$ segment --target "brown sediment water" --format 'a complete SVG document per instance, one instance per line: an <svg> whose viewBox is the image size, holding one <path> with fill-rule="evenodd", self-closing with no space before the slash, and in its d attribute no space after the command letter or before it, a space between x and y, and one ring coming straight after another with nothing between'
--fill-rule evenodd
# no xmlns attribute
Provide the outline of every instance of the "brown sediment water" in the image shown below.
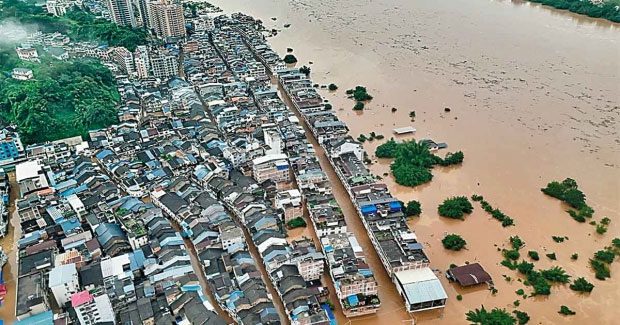
<svg viewBox="0 0 620 325"><path fill-rule="evenodd" d="M493 278L499 293L493 295L484 287L463 290L441 278L450 298L444 312L419 313L414 316L421 323L444 324L465 323L465 312L481 306L523 310L529 313L533 323L581 323L594 320L597 324L613 324L616 313L613 304L620 299L619 262L611 266L612 279L597 281L588 266L588 258L620 234L620 125L620 25L520 1L483 1L479 0L419 1L392 0L358 1L215 0L211 2L228 12L241 11L261 19L268 29L279 28L279 35L268 40L281 55L292 47L300 65L311 66L313 80L323 85L334 83L340 87L336 92L323 91L354 136L375 132L391 138L393 128L411 125L418 129L415 138L428 138L449 144L447 151L463 150L466 159L461 167L435 168L433 182L414 188L397 186L389 176L384 178L394 195L404 202L414 198L422 202L423 214L408 223L425 245L433 268L443 271L452 263L480 262ZM513 235L518 235L527 243L520 253L536 249L541 255L537 268L559 265L574 277L584 276L596 286L590 295L578 295L565 286L553 286L551 296L522 299L514 292L519 289L532 290L517 281L517 273L499 265L501 254L497 250ZM595 211L594 220L607 216L613 219L606 235L597 235L594 226L574 222L559 201L545 196L539 191L548 181L575 178ZM447 196L479 194L515 220L516 226L504 228L475 204L475 211L464 221L447 220L437 215L436 206ZM354 324L399 323L408 318L400 298L382 271L375 266L383 304L377 316L351 319ZM363 112L352 112L354 102L346 98L344 90L363 84L374 97ZM446 233L458 233L468 241L467 250L458 252L444 251L440 241ZM373 158L372 171L379 176L389 171L389 161ZM358 237L363 228L344 207L349 226ZM578 312L575 316L565 317L556 313L563 304ZM334 191L340 204L349 198L335 186ZM367 152L373 153L379 141L364 144ZM543 255L555 251L559 260L551 262ZM553 235L569 237L564 243L554 243ZM415 122L409 118L410 111L416 111ZM573 253L579 253L579 260L570 261ZM512 282L505 281L501 275L511 276ZM513 307L514 300L520 300L520 307ZM457 294L464 296L462 302L455 299Z"/></svg>
<svg viewBox="0 0 620 325"><path fill-rule="evenodd" d="M0 307L0 319L6 324L12 324L15 320L16 292L18 268L17 265L17 240L21 235L19 227L19 219L17 213L15 213L15 201L18 197L19 193L19 189L16 182L14 173L9 173L10 195L8 210L10 219L7 234L0 241L0 245L9 258L3 268L3 279L6 285L7 292L4 299L4 303Z"/></svg>

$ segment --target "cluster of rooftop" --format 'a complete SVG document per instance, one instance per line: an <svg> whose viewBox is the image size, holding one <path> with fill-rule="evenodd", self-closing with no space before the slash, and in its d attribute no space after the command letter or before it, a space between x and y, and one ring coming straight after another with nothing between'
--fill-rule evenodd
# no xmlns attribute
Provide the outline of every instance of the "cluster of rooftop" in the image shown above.
<svg viewBox="0 0 620 325"><path fill-rule="evenodd" d="M16 212L19 219L22 235L18 242L18 268L16 316L19 324L47 323L112 324L225 324L205 296L194 271L181 234L155 205L125 192L113 171L109 169L114 165L110 156L106 162L93 158L107 149L97 149L101 145L94 142L71 142L69 138L66 142L37 145L26 148L27 161L16 165L15 172L21 198L16 201Z"/></svg>
<svg viewBox="0 0 620 325"><path fill-rule="evenodd" d="M105 49L86 43L73 43L62 35L53 36L69 56L94 56L104 61L115 75L122 104L117 125L89 132L89 141L76 138L31 145L18 153L15 171L20 197L16 204L22 234L18 244L18 276L16 316L21 324L41 322L92 324L223 324L229 319L241 324L329 324L335 321L328 299L328 290L321 282L326 263L339 304L347 317L376 313L380 305L377 282L355 235L347 227L344 215L331 191L331 185L299 120L278 95L280 85L328 156L357 209L378 254L411 311L443 307L446 297L415 234L407 227L400 202L362 165L363 147L348 135L346 125L328 108L305 74L287 67L266 42L261 22L242 14L211 16L199 13L185 18L191 31L180 42L163 47L141 46L132 53L123 48ZM287 237L286 223L304 216L305 210L319 240ZM37 58L29 48L21 59ZM270 75L277 75L278 85L272 84ZM48 40L48 33L34 36Z"/></svg>
<svg viewBox="0 0 620 325"><path fill-rule="evenodd" d="M408 228L403 210L403 204L389 193L386 185L380 182L372 175L363 162L364 151L360 143L352 139L344 122L340 121L336 114L316 90L308 76L297 69L282 69L271 61L269 55L263 56L264 44L257 44L257 29L251 22L235 26L254 53L267 66L269 71L275 74L286 96L301 115L315 138L326 153L330 162L348 193L386 270L391 277L398 291L403 296L408 311L418 311L444 307L447 296L439 280L431 269L429 260L415 234Z"/></svg>

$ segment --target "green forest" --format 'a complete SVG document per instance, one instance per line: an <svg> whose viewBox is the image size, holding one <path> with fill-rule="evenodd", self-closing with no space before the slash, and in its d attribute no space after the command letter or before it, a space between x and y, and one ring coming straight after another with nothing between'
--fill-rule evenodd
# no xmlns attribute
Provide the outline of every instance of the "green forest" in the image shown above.
<svg viewBox="0 0 620 325"><path fill-rule="evenodd" d="M22 141L27 144L55 140L78 135L86 135L88 130L101 128L117 122L117 106L120 100L113 74L97 60L83 58L60 61L47 57L43 49L39 48L40 63L20 61L15 51L17 44L5 45L0 50L0 120L4 125L11 124L17 125ZM67 35L74 41L91 41L112 46L124 46L132 50L138 45L148 43L148 35L146 31L117 26L109 21L98 19L90 13L76 9L69 12L63 17L55 17L46 13L43 8L32 3L16 0L5 0L0 11L0 20L9 18L23 24L34 25L41 31L48 33L57 31ZM21 81L10 78L13 68L27 68L33 70L34 80Z"/></svg>
<svg viewBox="0 0 620 325"><path fill-rule="evenodd" d="M104 19L98 19L92 14L82 10L75 8L62 17L56 17L47 13L41 6L37 6L30 2L15 0L3 0L2 7L2 11L0 11L0 19L11 18L16 20L24 24L35 24L40 31L47 33L60 32L67 35L74 41L91 41L100 43L104 43L110 46L123 46L132 51L139 45L143 45L147 43L149 34L146 30L131 28L117 25Z"/></svg>
<svg viewBox="0 0 620 325"><path fill-rule="evenodd" d="M5 124L17 124L22 141L27 144L55 140L78 135L85 135L88 130L107 126L117 121L117 111L116 106L120 99L111 72L98 61L91 59L78 59L67 61L60 61L43 58L41 63L19 63L17 59L3 49L0 53L0 59L2 63L2 73L0 77L0 119ZM17 66L32 69L36 79L25 81L14 80L6 72Z"/></svg>
<svg viewBox="0 0 620 325"><path fill-rule="evenodd" d="M618 6L620 6L620 0L607 0L602 4L595 4L589 1L573 0L528 0L531 2L539 3L553 7L557 9L568 10L572 12L589 16L595 18L601 18L609 20L613 22L620 22L620 10L618 10Z"/></svg>

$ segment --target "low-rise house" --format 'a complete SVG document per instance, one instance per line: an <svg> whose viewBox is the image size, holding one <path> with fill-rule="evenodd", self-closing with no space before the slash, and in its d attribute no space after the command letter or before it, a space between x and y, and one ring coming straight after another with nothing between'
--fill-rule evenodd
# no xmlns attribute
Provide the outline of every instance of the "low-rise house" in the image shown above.
<svg viewBox="0 0 620 325"><path fill-rule="evenodd" d="M11 76L13 79L20 80L29 80L34 78L33 72L31 69L23 68L14 68L12 71Z"/></svg>

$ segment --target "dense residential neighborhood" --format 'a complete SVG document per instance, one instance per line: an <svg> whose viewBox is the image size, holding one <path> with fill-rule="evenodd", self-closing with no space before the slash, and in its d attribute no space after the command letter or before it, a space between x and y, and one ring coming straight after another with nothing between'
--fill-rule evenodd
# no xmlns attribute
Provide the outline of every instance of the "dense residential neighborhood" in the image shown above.
<svg viewBox="0 0 620 325"><path fill-rule="evenodd" d="M415 234L407 226L402 205L364 165L364 150L318 93L308 75L283 62L267 43L261 22L243 14L223 15L211 7L199 8L197 14L187 13L179 3L162 1L150 4L153 17L122 13L127 1L109 0L109 18L118 25L137 27L150 23L166 44L154 43L137 46L135 50L74 41L60 33L35 33L15 50L21 61L39 61L39 47L58 60L84 56L99 59L113 72L121 99L117 124L88 132L88 138L76 137L23 146L14 127L4 128L0 142L1 165L14 172L19 195L15 204L21 235L16 244L19 251L16 293L15 324L227 324L334 324L334 305L348 317L375 314L381 306L377 281L372 270L355 234L349 230L342 210L332 192L332 182L343 182L374 247L409 312L444 307L447 297ZM48 12L61 17L75 2L47 1ZM318 151L324 151L339 179L330 179L319 163ZM316 237L290 236L292 226L306 221ZM31 70L15 69L12 77L23 82L34 77ZM89 1L94 13L103 7ZM339 301L329 301L330 291Z"/></svg>

